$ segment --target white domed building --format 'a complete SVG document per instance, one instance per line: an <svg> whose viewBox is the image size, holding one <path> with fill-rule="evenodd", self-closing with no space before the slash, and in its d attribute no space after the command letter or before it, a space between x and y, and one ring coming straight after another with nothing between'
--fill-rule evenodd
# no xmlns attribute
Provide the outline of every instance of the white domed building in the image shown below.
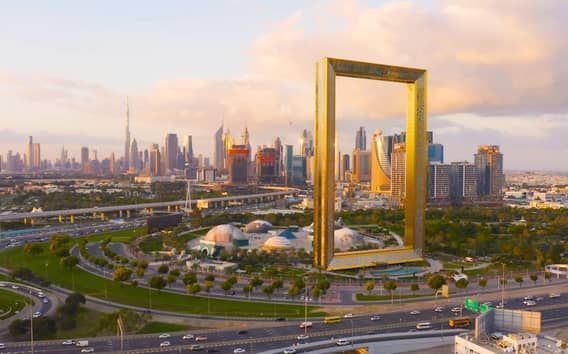
<svg viewBox="0 0 568 354"><path fill-rule="evenodd" d="M345 227L334 230L334 248L343 251L347 251L363 243L363 237L353 230L346 227Z"/></svg>
<svg viewBox="0 0 568 354"><path fill-rule="evenodd" d="M234 247L245 247L249 245L249 240L245 234L235 226L228 224L221 224L223 225L218 225L209 230L205 236L200 241L199 248L200 252L206 253L209 256L216 256L223 250L230 252L232 251Z"/></svg>
<svg viewBox="0 0 568 354"><path fill-rule="evenodd" d="M292 248L292 244L290 240L288 238L281 236L273 236L271 237L265 241L262 247L263 250L268 251L283 250Z"/></svg>
<svg viewBox="0 0 568 354"><path fill-rule="evenodd" d="M269 233L267 232L273 228L272 224L266 221L262 220L254 220L246 225L244 229L245 234L246 233L262 234Z"/></svg>

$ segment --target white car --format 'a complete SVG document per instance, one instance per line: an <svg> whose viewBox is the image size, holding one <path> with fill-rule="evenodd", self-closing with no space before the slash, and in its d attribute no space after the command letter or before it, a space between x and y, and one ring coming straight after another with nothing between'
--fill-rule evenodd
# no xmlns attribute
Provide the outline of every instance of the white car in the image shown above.
<svg viewBox="0 0 568 354"><path fill-rule="evenodd" d="M460 307L453 307L451 310L451 312L456 313L458 313L462 311L462 308Z"/></svg>
<svg viewBox="0 0 568 354"><path fill-rule="evenodd" d="M421 314L421 312L417 310L414 310L410 312L410 315L417 315Z"/></svg>
<svg viewBox="0 0 568 354"><path fill-rule="evenodd" d="M246 352L246 350L242 348L237 348L233 350L233 353L236 354L242 354Z"/></svg>
<svg viewBox="0 0 568 354"><path fill-rule="evenodd" d="M40 292L36 295L40 298L45 298L46 296L44 293Z"/></svg>
<svg viewBox="0 0 568 354"><path fill-rule="evenodd" d="M168 341L165 341L160 343L160 347L167 347L171 345L172 344Z"/></svg>
<svg viewBox="0 0 568 354"><path fill-rule="evenodd" d="M536 304L536 302L531 300L527 300L529 301L525 301L524 304L527 306L535 306Z"/></svg>
<svg viewBox="0 0 568 354"><path fill-rule="evenodd" d="M75 340L66 340L62 342L62 345L75 345L76 341L75 343Z"/></svg>
<svg viewBox="0 0 568 354"><path fill-rule="evenodd" d="M167 333L164 333L159 335L159 339L163 339L170 338L171 336L171 335Z"/></svg>
<svg viewBox="0 0 568 354"><path fill-rule="evenodd" d="M377 315L373 315L370 317L371 321L377 321L381 319L381 316Z"/></svg>
<svg viewBox="0 0 568 354"><path fill-rule="evenodd" d="M85 348L81 350L81 353L91 353L95 352L95 349L92 347L88 347L90 348Z"/></svg>
<svg viewBox="0 0 568 354"><path fill-rule="evenodd" d="M198 341L205 341L209 338L205 336L198 336L196 337L195 338L196 343Z"/></svg>
<svg viewBox="0 0 568 354"><path fill-rule="evenodd" d="M4 344L0 343L0 350L6 349L6 346Z"/></svg>
<svg viewBox="0 0 568 354"><path fill-rule="evenodd" d="M182 339L185 340L193 340L194 338L195 337L191 334L187 334L183 336Z"/></svg>
<svg viewBox="0 0 568 354"><path fill-rule="evenodd" d="M340 339L336 341L336 345L339 346L345 346L350 344L350 341L346 339Z"/></svg>
<svg viewBox="0 0 568 354"><path fill-rule="evenodd" d="M293 348L286 348L285 350L284 348L283 354L296 354L297 351Z"/></svg>
<svg viewBox="0 0 568 354"><path fill-rule="evenodd" d="M557 298L561 296L560 294L556 293L551 293L550 295L549 293L549 298Z"/></svg>
<svg viewBox="0 0 568 354"><path fill-rule="evenodd" d="M19 289L19 286L15 285L12 285L11 288L14 289Z"/></svg>
<svg viewBox="0 0 568 354"><path fill-rule="evenodd" d="M48 298L43 298L42 302L45 304L49 303L49 302Z"/></svg>
<svg viewBox="0 0 568 354"><path fill-rule="evenodd" d="M444 308L440 306L439 306L433 309L435 310L432 311L439 313L444 311Z"/></svg>
<svg viewBox="0 0 568 354"><path fill-rule="evenodd" d="M313 323L308 321L309 322L302 322L299 327L302 329L307 328L311 328L313 325Z"/></svg>
<svg viewBox="0 0 568 354"><path fill-rule="evenodd" d="M345 318L353 318L353 314L352 313L348 313L343 316Z"/></svg>
<svg viewBox="0 0 568 354"><path fill-rule="evenodd" d="M34 313L33 312L32 318L39 318L42 314L42 313L38 311Z"/></svg>
<svg viewBox="0 0 568 354"><path fill-rule="evenodd" d="M529 295L527 296L526 296L522 299L525 300L533 300L534 298L533 296Z"/></svg>
<svg viewBox="0 0 568 354"><path fill-rule="evenodd" d="M297 336L297 340L305 340L309 339L309 336L304 334L300 335Z"/></svg>
<svg viewBox="0 0 568 354"><path fill-rule="evenodd" d="M0 287L5 287L8 286L4 283L0 283Z"/></svg>

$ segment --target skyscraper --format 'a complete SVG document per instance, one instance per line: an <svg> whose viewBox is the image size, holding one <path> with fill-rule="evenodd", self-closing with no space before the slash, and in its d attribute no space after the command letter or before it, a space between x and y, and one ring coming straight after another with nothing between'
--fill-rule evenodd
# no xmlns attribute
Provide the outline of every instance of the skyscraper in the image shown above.
<svg viewBox="0 0 568 354"><path fill-rule="evenodd" d="M186 164L193 164L194 154L192 140L192 135L187 135L184 144L185 156L185 160Z"/></svg>
<svg viewBox="0 0 568 354"><path fill-rule="evenodd" d="M224 157L223 162L223 169L221 169L225 172L228 171L228 152L231 147L234 143L233 138L229 129L227 129L223 136L223 146L224 154L223 152Z"/></svg>
<svg viewBox="0 0 568 354"><path fill-rule="evenodd" d="M391 159L391 199L394 205L400 206L405 204L404 203L406 192L406 148L404 143L400 143L398 144L394 144Z"/></svg>
<svg viewBox="0 0 568 354"><path fill-rule="evenodd" d="M177 164L178 150L179 148L177 135L173 133L168 133L165 138L165 167L168 172L173 172L179 164Z"/></svg>
<svg viewBox="0 0 568 354"><path fill-rule="evenodd" d="M443 164L444 162L444 147L442 144L436 143L432 143L428 144L428 162L431 163L439 163Z"/></svg>
<svg viewBox="0 0 568 354"><path fill-rule="evenodd" d="M301 155L306 157L306 158L313 155L313 139L312 135L310 131L306 129L304 129L301 136L300 141L300 153Z"/></svg>
<svg viewBox="0 0 568 354"><path fill-rule="evenodd" d="M89 148L87 147L81 147L81 165L84 167L89 161Z"/></svg>
<svg viewBox="0 0 568 354"><path fill-rule="evenodd" d="M153 176L159 176L162 174L161 171L161 164L162 166L160 148L158 144L152 144L150 152L149 160L150 168L150 175Z"/></svg>
<svg viewBox="0 0 568 354"><path fill-rule="evenodd" d="M475 165L479 171L478 182L478 194L482 197L495 200L500 200L502 196L502 192L504 185L503 162L503 156L500 152L499 146L495 145L482 145L478 147L478 151L475 155Z"/></svg>
<svg viewBox="0 0 568 354"><path fill-rule="evenodd" d="M225 152L223 142L223 135L224 127L222 123L221 125L217 130L214 135L214 167L219 171L223 169L224 162L225 158Z"/></svg>
<svg viewBox="0 0 568 354"><path fill-rule="evenodd" d="M365 128L361 126L356 132L355 147L355 149L360 149L358 150L366 151L366 132Z"/></svg>
<svg viewBox="0 0 568 354"><path fill-rule="evenodd" d="M276 154L276 175L278 176L282 176L284 175L283 166L283 161L284 155L283 146L280 137L276 137L274 143L274 147Z"/></svg>
<svg viewBox="0 0 568 354"><path fill-rule="evenodd" d="M137 173L139 170L139 154L136 140L134 137L131 144L131 148L129 160L130 165L128 171L130 173Z"/></svg>
<svg viewBox="0 0 568 354"><path fill-rule="evenodd" d="M433 163L428 165L427 184L427 197L429 202L440 203L449 201L450 193L450 165L438 163Z"/></svg>
<svg viewBox="0 0 568 354"><path fill-rule="evenodd" d="M30 170L33 169L33 163L34 157L33 159L34 148L33 137L29 135L26 148L26 152L24 162L25 167Z"/></svg>
<svg viewBox="0 0 568 354"><path fill-rule="evenodd" d="M466 161L461 162L452 162L450 169L450 196L453 202L472 201L477 197L477 192L478 170L476 166Z"/></svg>
<svg viewBox="0 0 568 354"><path fill-rule="evenodd" d="M341 181L347 181L347 172L350 171L350 155L348 154L343 154L342 157L341 162L340 177Z"/></svg>
<svg viewBox="0 0 568 354"><path fill-rule="evenodd" d="M353 159L352 181L356 183L369 182L371 177L371 152L357 149L353 151Z"/></svg>
<svg viewBox="0 0 568 354"><path fill-rule="evenodd" d="M385 137L380 129L377 129L372 136L371 157L371 191L375 193L390 193L390 177L391 171L390 160L387 153L387 146Z"/></svg>
<svg viewBox="0 0 568 354"><path fill-rule="evenodd" d="M32 160L32 169L37 170L41 169L41 148L39 143L34 143L33 146L33 152L31 162Z"/></svg>
<svg viewBox="0 0 568 354"><path fill-rule="evenodd" d="M228 153L228 167L229 183L234 184L246 184L248 181L248 171L249 159L248 161L249 152L246 144L241 144L239 145L232 145Z"/></svg>
<svg viewBox="0 0 568 354"><path fill-rule="evenodd" d="M288 185L292 184L292 173L293 153L293 145L286 145L285 168L285 183Z"/></svg>
<svg viewBox="0 0 568 354"><path fill-rule="evenodd" d="M257 176L260 183L273 183L277 181L278 177L276 173L276 152L274 148L265 147L260 149L260 146L256 154L256 166Z"/></svg>
<svg viewBox="0 0 568 354"><path fill-rule="evenodd" d="M130 123L129 114L129 101L127 96L126 103L126 125L125 138L124 159L124 170L128 170L130 166L130 155L131 151L130 144L131 144L129 121Z"/></svg>

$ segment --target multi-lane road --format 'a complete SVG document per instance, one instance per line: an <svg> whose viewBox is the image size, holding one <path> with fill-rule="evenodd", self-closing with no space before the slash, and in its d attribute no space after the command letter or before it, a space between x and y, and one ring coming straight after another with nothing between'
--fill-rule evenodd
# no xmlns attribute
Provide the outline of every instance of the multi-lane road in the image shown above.
<svg viewBox="0 0 568 354"><path fill-rule="evenodd" d="M243 325L242 329L199 330L173 334L166 338L159 338L159 334L149 335L132 335L124 338L123 349L130 353L148 353L155 352L172 353L189 352L191 345L200 345L203 352L233 353L234 349L241 348L248 353L290 347L298 343L298 336L304 334L304 329L299 328L300 320L293 321L269 322L262 328L247 328ZM455 303L446 303L442 312L436 312L431 308L419 308L420 304L409 304L408 311L376 314L369 314L344 318L338 324L324 324L321 320L313 321L313 327L308 330L308 342L342 338L349 340L353 336L361 335L416 331L416 324L420 322L430 322L435 330L448 329L447 319L461 315L452 313L449 309L460 306ZM523 302L523 298L507 299L506 308L542 311L543 327L556 327L564 325L568 319L568 291L559 297L551 298L548 293L535 297L536 306L527 307ZM38 353L78 353L83 349L70 345L63 345L62 340L36 342L34 350ZM95 352L120 352L121 341L116 337L89 339L89 348L94 348ZM6 343L6 353L30 353L30 343ZM207 337L203 341L187 340L182 339L185 334ZM475 316L464 309L462 316ZM409 314L414 310L420 310L418 314ZM168 346L159 346L167 340Z"/></svg>

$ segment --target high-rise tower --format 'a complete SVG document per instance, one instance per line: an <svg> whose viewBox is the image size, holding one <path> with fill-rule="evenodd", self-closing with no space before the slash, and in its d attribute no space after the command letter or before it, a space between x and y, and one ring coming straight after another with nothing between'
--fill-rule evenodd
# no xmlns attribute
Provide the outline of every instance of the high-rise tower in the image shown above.
<svg viewBox="0 0 568 354"><path fill-rule="evenodd" d="M126 124L125 139L124 160L124 169L127 170L130 166L130 157L131 149L130 145L131 143L130 139L129 114L129 104L128 97L127 95L126 104Z"/></svg>
<svg viewBox="0 0 568 354"><path fill-rule="evenodd" d="M358 150L365 151L366 149L366 132L365 128L361 126L356 132L356 134L355 149Z"/></svg>
<svg viewBox="0 0 568 354"><path fill-rule="evenodd" d="M223 138L224 125L223 122L217 130L214 135L214 167L218 170L222 170L223 168L225 157L224 151Z"/></svg>
<svg viewBox="0 0 568 354"><path fill-rule="evenodd" d="M480 196L492 199L500 199L502 196L502 192L504 185L503 162L503 156L500 152L499 146L495 145L482 145L478 147L478 151L475 155L475 164L479 172L477 189Z"/></svg>
<svg viewBox="0 0 568 354"><path fill-rule="evenodd" d="M391 172L390 159L387 150L388 149L385 137L380 129L377 129L372 137L371 156L371 191L377 193L385 193L390 192L390 178Z"/></svg>

